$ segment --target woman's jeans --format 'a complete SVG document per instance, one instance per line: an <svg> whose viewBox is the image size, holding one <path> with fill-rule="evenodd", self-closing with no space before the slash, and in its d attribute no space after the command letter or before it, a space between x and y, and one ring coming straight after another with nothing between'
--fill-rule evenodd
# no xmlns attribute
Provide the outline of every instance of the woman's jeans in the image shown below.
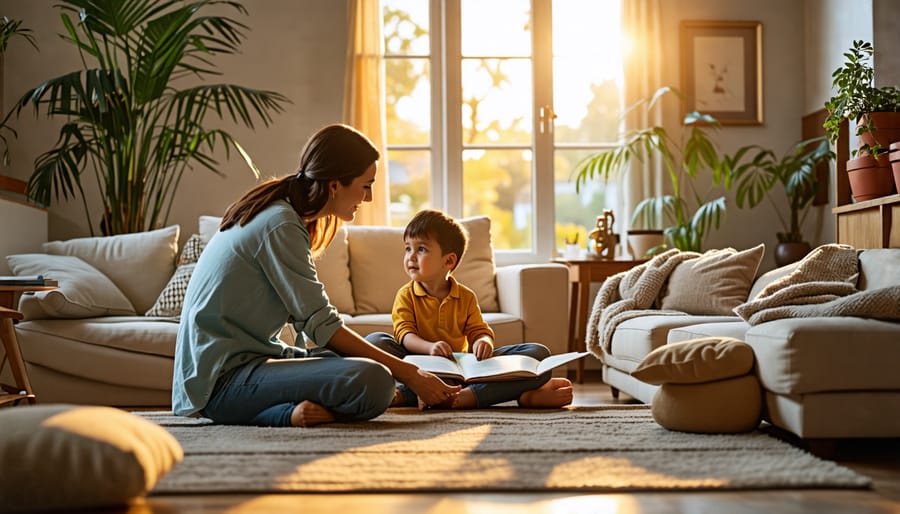
<svg viewBox="0 0 900 514"><path fill-rule="evenodd" d="M534 379L519 379L507 381L482 382L465 385L474 393L478 407L488 407L496 404L519 399L522 393L539 388L550 380L552 372L548 371ZM550 349L540 344L534 343L523 343L495 348L492 356L507 355L526 355L541 361L551 355ZM396 342L392 335L384 332L376 332L366 336L366 340L379 348L400 358L410 354L403 346ZM405 384L399 383L398 388L403 397L402 406L416 406L419 402L415 395ZM446 378L441 378L446 382L453 384L459 383Z"/></svg>
<svg viewBox="0 0 900 514"><path fill-rule="evenodd" d="M340 356L332 351L321 349L307 350L292 348L295 358L277 358L261 357L230 371L219 378L207 404L199 413L217 423L266 426L291 426L291 415L297 404L307 400L322 406L333 414L337 421L357 421L371 419L381 414L390 406L395 390L394 378L386 367L369 359Z"/></svg>

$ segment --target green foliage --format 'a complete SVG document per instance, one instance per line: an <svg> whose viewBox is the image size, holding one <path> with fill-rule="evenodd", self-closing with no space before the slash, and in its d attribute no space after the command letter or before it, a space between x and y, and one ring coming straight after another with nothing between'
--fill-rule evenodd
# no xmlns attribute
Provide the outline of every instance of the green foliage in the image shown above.
<svg viewBox="0 0 900 514"><path fill-rule="evenodd" d="M757 146L753 147L756 152L748 163L734 166L734 181L737 185L736 192L736 204L742 208L746 205L752 209L767 198L777 215L784 231L777 233L778 242L803 242L801 228L816 195L822 185L817 179L816 168L822 163L827 163L836 156L830 151L827 139L823 136L798 142L779 159L772 151ZM777 187L786 197L790 215L785 217L772 197Z"/></svg>
<svg viewBox="0 0 900 514"><path fill-rule="evenodd" d="M874 49L871 43L855 39L850 50L844 54L846 62L832 73L834 94L824 105L829 113L823 125L829 140L833 143L837 141L841 123L846 119L858 122L856 132L857 136L876 129L866 114L876 112L900 112L900 89L894 86L874 87L874 68L872 64ZM861 153L877 154L882 150L877 143L873 149L866 145L852 152L853 157Z"/></svg>
<svg viewBox="0 0 900 514"><path fill-rule="evenodd" d="M632 159L643 161L654 156L660 157L668 178L671 194L643 199L636 207L631 219L632 228L662 229L670 245L685 251L701 251L705 238L723 223L727 206L724 194L731 187L733 171L748 151L748 147L743 147L732 156L720 155L709 133L719 128L718 120L708 115L692 112L685 115L683 122L686 127L678 140L674 139L662 125L625 131L614 148L588 156L575 166L576 189L580 189L589 180L607 180L627 169ZM662 87L648 100L642 100L628 110L643 107L649 111L668 94L673 94L680 99L680 94L674 88ZM710 185L705 190L699 185L708 181Z"/></svg>
<svg viewBox="0 0 900 514"><path fill-rule="evenodd" d="M4 55L8 47L9 41L15 37L19 37L25 40L36 49L38 48L31 30L22 26L23 21L11 19L4 16L0 18L0 58ZM13 112L12 109L0 122L0 146L2 149L0 156L4 165L9 165L8 144L7 134L13 137L17 137L17 132L7 124Z"/></svg>
<svg viewBox="0 0 900 514"><path fill-rule="evenodd" d="M62 37L78 48L83 68L49 80L29 91L18 102L18 113L31 103L35 111L66 118L54 147L36 159L35 170L29 181L29 196L46 205L52 197L80 196L93 235L93 224L83 190L83 174L91 169L103 202L101 229L103 235L145 231L165 225L182 174L195 163L220 175L213 153L220 142L228 157L233 144L251 168L256 171L247 154L230 134L221 128L206 128L208 114L253 128L256 117L267 126L289 100L278 93L220 83L178 88L175 82L186 77L197 79L220 75L210 59L215 55L237 53L247 26L229 16L204 14L207 9L232 9L239 14L248 14L240 3L227 0L166 1L146 0L65 0L59 6L65 33Z"/></svg>

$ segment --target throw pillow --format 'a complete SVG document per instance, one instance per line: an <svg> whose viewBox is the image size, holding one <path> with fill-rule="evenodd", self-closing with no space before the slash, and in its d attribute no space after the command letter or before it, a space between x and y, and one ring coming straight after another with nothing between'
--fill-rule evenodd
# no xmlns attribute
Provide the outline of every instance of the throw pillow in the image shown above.
<svg viewBox="0 0 900 514"><path fill-rule="evenodd" d="M135 415L111 407L63 405L58 404L0 409L0 452L2 456L4 473L0 485L0 503L4 510L94 509L123 505L145 494L183 458L183 451L176 439L163 428Z"/></svg>
<svg viewBox="0 0 900 514"><path fill-rule="evenodd" d="M199 234L193 234L186 242L178 261L178 266L174 274L162 291L154 304L144 315L153 316L165 317L180 316L185 294L192 274L205 244Z"/></svg>
<svg viewBox="0 0 900 514"><path fill-rule="evenodd" d="M222 219L222 217L210 216L203 215L198 218L198 232L204 245L218 232Z"/></svg>
<svg viewBox="0 0 900 514"><path fill-rule="evenodd" d="M738 339L727 337L707 337L669 344L659 347L647 354L635 370L631 373L633 377L650 384L674 383L679 384L689 384L709 382L748 374L752 370L754 362L754 353L748 344Z"/></svg>
<svg viewBox="0 0 900 514"><path fill-rule="evenodd" d="M741 252L731 248L707 251L694 259L687 260L679 264L671 274L661 300L661 309L674 310L696 315L717 315L734 316L733 309L746 301L765 250L764 243Z"/></svg>
<svg viewBox="0 0 900 514"><path fill-rule="evenodd" d="M58 289L22 295L18 308L26 319L83 318L112 315L130 316L136 314L131 302L108 277L78 257L62 255L36 254L19 254L7 256L7 261L12 272L17 275L41 275L58 281Z"/></svg>
<svg viewBox="0 0 900 514"><path fill-rule="evenodd" d="M160 293L174 273L179 229L177 225L147 232L101 237L78 238L65 241L54 241L43 244L43 250L48 254L76 256L93 266L105 275L125 294L137 312L146 312L155 302Z"/></svg>

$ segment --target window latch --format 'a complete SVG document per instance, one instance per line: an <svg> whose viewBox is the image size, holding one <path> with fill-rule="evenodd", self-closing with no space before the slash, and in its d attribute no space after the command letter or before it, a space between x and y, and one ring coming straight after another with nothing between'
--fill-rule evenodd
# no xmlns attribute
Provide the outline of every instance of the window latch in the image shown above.
<svg viewBox="0 0 900 514"><path fill-rule="evenodd" d="M550 105L544 105L539 108L539 118L540 122L539 129L541 134L552 132L553 124L553 120L557 118L557 116Z"/></svg>

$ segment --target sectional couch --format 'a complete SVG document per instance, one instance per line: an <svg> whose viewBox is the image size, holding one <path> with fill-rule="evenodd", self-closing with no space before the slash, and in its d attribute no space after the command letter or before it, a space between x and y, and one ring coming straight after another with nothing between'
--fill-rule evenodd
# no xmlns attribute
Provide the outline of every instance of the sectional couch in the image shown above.
<svg viewBox="0 0 900 514"><path fill-rule="evenodd" d="M694 258L670 255L669 270L659 265L660 257L650 261L645 270L637 269L609 279L597 295L588 332L588 347L601 362L604 381L612 387L615 396L621 391L645 403L652 403L658 386L645 383L630 375L650 352L663 345L706 337L733 337L749 343L755 355L755 372L762 386L763 416L769 422L808 440L867 437L900 438L900 249L876 249L843 253L840 266L822 257L842 245L823 245L801 261L755 277L762 249L708 252ZM646 286L652 291L644 300L637 291ZM815 269L814 262L825 263L826 271ZM736 314L743 309L746 320Z"/></svg>
<svg viewBox="0 0 900 514"><path fill-rule="evenodd" d="M40 403L59 402L121 406L169 406L173 357L181 300L198 255L217 229L219 218L202 216L197 231L178 249L180 227L174 226L138 234L48 242L43 245L44 253L7 256L7 262L16 275L42 274L59 280L59 290L22 295L19 306L26 319L15 327L32 385ZM528 341L546 344L555 354L567 351L567 271L564 265L552 263L495 267L489 218L481 217L461 220L470 232L470 248L455 275L476 292L486 320L494 330L499 345ZM402 228L345 226L317 263L317 271L332 301L348 326L363 334L391 329L390 312L394 294L408 279L402 267ZM290 324L278 336L289 343L298 340Z"/></svg>

